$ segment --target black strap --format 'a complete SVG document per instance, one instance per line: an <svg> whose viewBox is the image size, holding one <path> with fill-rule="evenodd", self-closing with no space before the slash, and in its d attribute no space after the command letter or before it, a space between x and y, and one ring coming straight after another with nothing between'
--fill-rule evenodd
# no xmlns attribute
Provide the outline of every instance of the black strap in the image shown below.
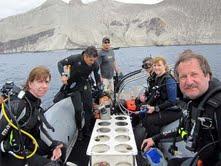
<svg viewBox="0 0 221 166"><path fill-rule="evenodd" d="M206 95L200 103L197 109L198 111L197 110L197 115L195 121L196 124L195 127L193 134L193 147L196 147L197 139L199 134L200 126L200 121L198 119L202 114L203 109L204 111L204 107L207 102L211 96L212 96L216 93L221 92L221 86L219 86L213 89L208 93ZM214 110L215 109L211 110L214 111Z"/></svg>
<svg viewBox="0 0 221 166"><path fill-rule="evenodd" d="M41 107L38 109L38 113L40 114L38 114L40 119L42 123L44 123L47 128L52 130L54 133L55 130L48 122L44 115L44 111Z"/></svg>

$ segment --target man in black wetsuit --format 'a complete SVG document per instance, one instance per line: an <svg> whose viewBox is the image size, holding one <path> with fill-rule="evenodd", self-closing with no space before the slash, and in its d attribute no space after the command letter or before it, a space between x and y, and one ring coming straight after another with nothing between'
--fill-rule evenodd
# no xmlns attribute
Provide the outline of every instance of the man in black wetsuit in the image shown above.
<svg viewBox="0 0 221 166"><path fill-rule="evenodd" d="M137 106L139 107L143 103L145 103L148 97L151 93L152 89L154 86L156 75L156 74L153 69L153 58L151 57L145 57L143 61L142 68L146 71L147 75L147 83L148 87L145 91L144 94L141 95L137 97L135 101Z"/></svg>
<svg viewBox="0 0 221 166"><path fill-rule="evenodd" d="M221 163L220 154L221 156L221 110L221 82L216 79L212 78L212 74L209 65L207 61L203 56L192 53L192 51L182 53L175 65L175 73L178 80L179 80L181 92L188 98L187 105L187 112L182 118L177 131L165 132L144 140L142 146L146 150L162 139L176 136L180 136L186 143L186 149L197 153L194 158L176 158L169 160L168 164L169 166L186 165L200 165L207 166L220 165Z"/></svg>
<svg viewBox="0 0 221 166"><path fill-rule="evenodd" d="M43 112L44 112L40 106L41 102L40 98L44 96L48 90L49 84L51 77L49 70L42 66L40 66L33 69L30 73L25 85L24 91L21 91L18 96L17 95L11 95L7 100L5 105L2 105L0 112L0 165L3 166L10 165L23 166L26 164L33 166L37 166L50 164L54 164L54 166L63 165L61 159L64 160L65 158L65 145L58 141L53 140L47 136L47 133L41 133L39 128L43 128L43 123L49 128L53 129L53 127L49 125L44 117ZM33 139L30 139L30 137L20 132L23 130L27 132L33 136L37 142L37 144L33 144ZM22 130L18 130L11 126L10 121L16 126ZM33 150L38 143L37 151L32 155ZM44 141L40 138L44 134ZM23 159L19 159L18 160L19 156L25 158ZM10 91L10 95L15 92ZM48 158L44 157L46 154ZM9 96L5 96L6 98Z"/></svg>
<svg viewBox="0 0 221 166"><path fill-rule="evenodd" d="M90 82L89 77L92 72L94 73L95 81L96 79L96 84L98 87L102 85L101 84L100 75L98 74L99 66L96 61L98 56L97 49L93 46L89 46L91 47L85 48L87 49L81 53L83 54L76 55L72 55L58 62L58 68L61 75L61 79L63 83L66 87L67 91L71 92L75 92L71 95L72 97L72 101L74 105L76 113L76 119L77 127L79 130L79 139L82 139L82 130L81 122L83 114L81 113L85 113L85 125L83 129L83 134L85 135L89 135L90 133L89 129L91 129L91 120L93 116L92 111L92 95ZM83 106L82 108L82 104L83 102Z"/></svg>

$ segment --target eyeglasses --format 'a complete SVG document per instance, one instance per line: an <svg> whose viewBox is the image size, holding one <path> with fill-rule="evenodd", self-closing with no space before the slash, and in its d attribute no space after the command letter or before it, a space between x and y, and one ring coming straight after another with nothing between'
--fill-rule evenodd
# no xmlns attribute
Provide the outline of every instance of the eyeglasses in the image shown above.
<svg viewBox="0 0 221 166"><path fill-rule="evenodd" d="M110 44L110 42L104 42L104 44Z"/></svg>

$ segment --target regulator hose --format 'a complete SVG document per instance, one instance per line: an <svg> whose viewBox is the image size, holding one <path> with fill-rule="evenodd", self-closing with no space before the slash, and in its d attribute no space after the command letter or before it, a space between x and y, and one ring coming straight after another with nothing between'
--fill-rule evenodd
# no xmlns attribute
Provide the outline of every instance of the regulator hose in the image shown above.
<svg viewBox="0 0 221 166"><path fill-rule="evenodd" d="M21 133L25 135L32 140L32 141L34 145L34 149L30 154L26 156L22 156L15 153L11 151L8 152L18 159L22 159L20 160L24 159L31 158L36 152L39 146L35 138L29 133L21 129L20 129L15 125L14 125L6 113L5 107L5 103L4 102L1 104L1 108L3 115L9 124L10 126L19 131L19 129Z"/></svg>

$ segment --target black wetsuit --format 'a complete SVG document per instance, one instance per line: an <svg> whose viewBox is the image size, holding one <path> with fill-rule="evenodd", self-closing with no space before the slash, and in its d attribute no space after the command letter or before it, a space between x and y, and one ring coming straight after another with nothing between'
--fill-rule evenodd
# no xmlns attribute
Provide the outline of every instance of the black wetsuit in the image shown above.
<svg viewBox="0 0 221 166"><path fill-rule="evenodd" d="M176 104L177 92L177 87L176 82L173 77L170 74L166 73L159 77L155 77L155 81L152 86L156 88L157 89L152 89L147 99L147 104L153 106L157 107L158 110L153 112L152 114L147 114L146 112L145 116L142 121L143 125L146 129L148 136L150 137L160 132L161 127L162 127L180 118L181 116L181 111L178 109L170 109ZM169 80L172 83L168 83ZM168 94L169 90L171 94Z"/></svg>
<svg viewBox="0 0 221 166"><path fill-rule="evenodd" d="M194 150L192 151L199 152L202 147L218 140L221 140L221 92L219 92L209 98L204 107L204 110L201 111L201 115L197 117L206 117L212 120L212 123L208 123L208 121L202 125L202 123L199 127L199 131L198 135L196 139L196 145ZM187 142L189 136L193 127L193 123L196 122L196 117L197 111L199 111L197 108L201 101L203 101L203 100L207 93L208 93L216 87L221 85L221 83L216 81L210 81L209 89L208 89L206 93L197 99L191 101L187 101L189 102L188 111L189 113L182 118L183 119L180 124L179 129L186 132L187 134L182 136L183 139ZM211 166L216 165L214 164L218 162L218 155L221 155L221 142L212 145L200 152L199 157L203 162L203 166ZM166 132L157 135L153 137L154 142L158 142L161 139L165 138L169 138L175 135L177 133L175 132ZM188 158L176 158L169 161L168 165L171 166L181 165L182 162ZM179 133L182 135L182 132Z"/></svg>
<svg viewBox="0 0 221 166"><path fill-rule="evenodd" d="M151 74L150 75L147 79L146 82L147 80L147 84L148 88L145 90L144 94L146 97L147 99L148 97L151 93L153 89L152 90L153 86L154 88L156 75L157 74L153 73ZM135 103L138 108L143 104L145 104L141 102L138 96L135 100Z"/></svg>
<svg viewBox="0 0 221 166"><path fill-rule="evenodd" d="M51 160L41 156L46 155L50 156L53 150L60 142L53 140L44 133L41 133L48 138L43 141L40 136L40 127L42 127L43 122L41 121L40 114L43 115L42 109L40 108L41 100L35 97L27 90L23 99L15 99L11 101L11 110L14 118L15 116L20 127L20 128L31 134L35 138L39 145L39 147L35 155L27 160L21 160L16 158L7 152L10 151L15 151L21 147L20 139L23 143L23 144L27 150L32 151L34 146L31 139L24 135L20 136L17 129L16 131L14 128L8 126L8 123L3 115L1 111L0 118L0 141L3 146L4 144L4 150L0 150L1 154L0 155L0 166L9 165L23 166L27 162L32 166L44 165L51 162ZM8 116L10 117L8 112L9 110L7 110ZM11 140L12 144L8 144ZM65 151L62 152L65 154ZM65 155L62 156L65 157Z"/></svg>
<svg viewBox="0 0 221 166"><path fill-rule="evenodd" d="M89 129L90 125L92 116L92 97L91 86L89 80L89 76L93 71L97 85L101 83L100 76L98 73L99 67L99 66L96 62L90 66L85 63L83 59L83 54L79 54L81 55L72 55L58 62L58 68L61 75L63 71L63 67L66 65L71 65L70 74L70 76L68 80L68 87L69 91L75 92L72 96L72 100L75 107L76 113L77 126L79 130L81 127L81 118L83 110L85 113L85 128ZM83 102L83 106L82 108L82 104Z"/></svg>

